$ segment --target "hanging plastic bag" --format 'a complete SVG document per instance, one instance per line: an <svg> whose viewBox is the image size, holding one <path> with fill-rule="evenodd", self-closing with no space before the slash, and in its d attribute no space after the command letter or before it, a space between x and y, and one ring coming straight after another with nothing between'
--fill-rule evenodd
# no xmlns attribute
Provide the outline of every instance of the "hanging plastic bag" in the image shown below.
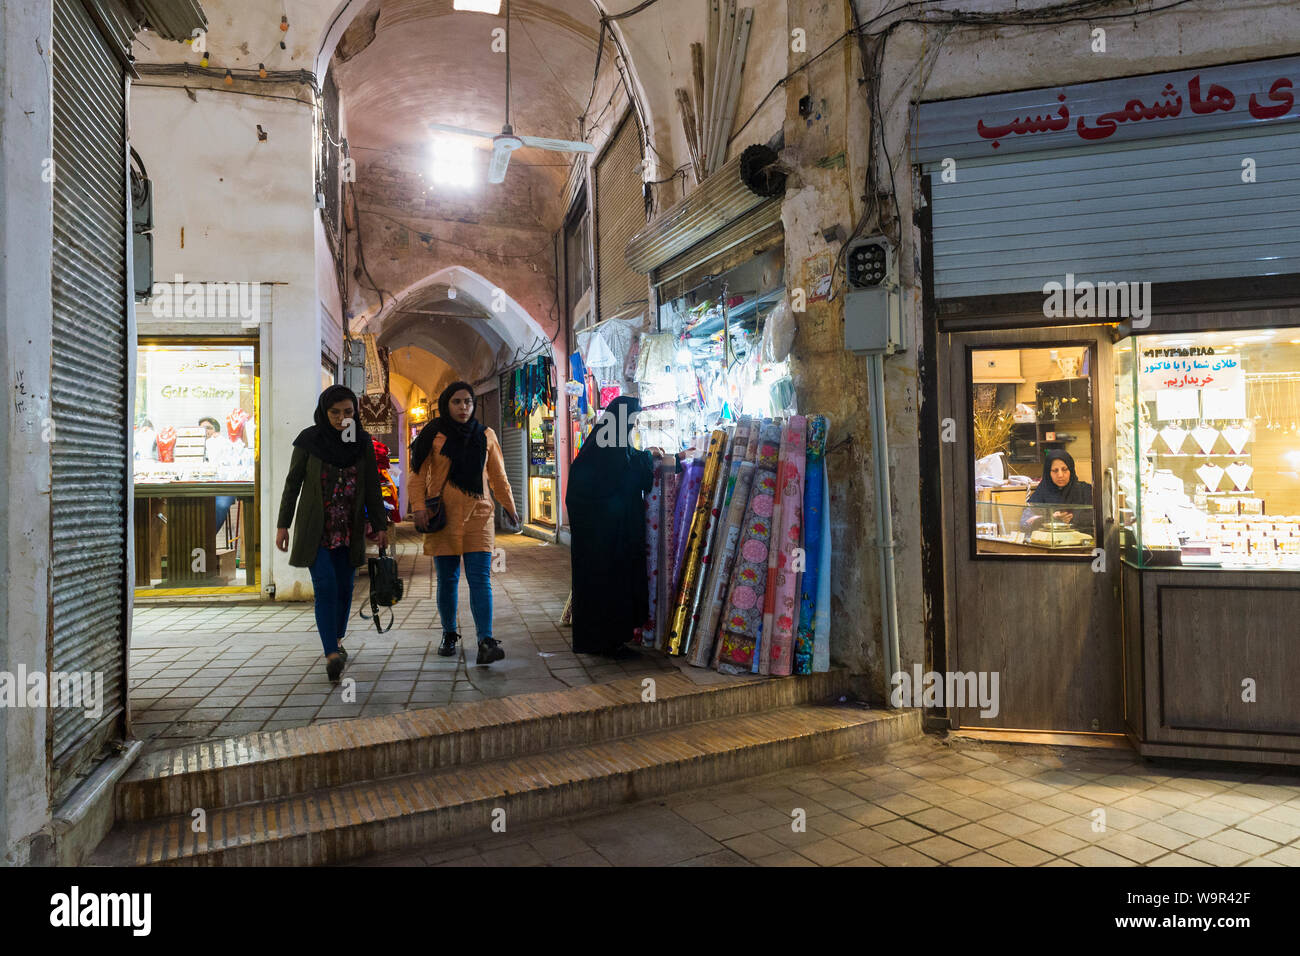
<svg viewBox="0 0 1300 956"><path fill-rule="evenodd" d="M782 296L765 320L762 336L762 355L764 363L775 364L785 361L789 354L793 344L796 328L794 317L786 296Z"/></svg>

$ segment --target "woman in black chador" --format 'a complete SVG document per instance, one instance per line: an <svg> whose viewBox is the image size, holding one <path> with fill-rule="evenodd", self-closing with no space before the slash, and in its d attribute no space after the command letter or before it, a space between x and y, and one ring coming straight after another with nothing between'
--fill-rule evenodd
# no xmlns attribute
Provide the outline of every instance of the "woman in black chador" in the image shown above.
<svg viewBox="0 0 1300 956"><path fill-rule="evenodd" d="M630 442L631 419L641 409L637 398L622 396L612 401L583 444L570 469L566 498L571 534L572 580L572 627L574 652L622 657L636 653L624 646L649 616L646 566L646 522L644 494L652 489L656 450L637 451Z"/></svg>
<svg viewBox="0 0 1300 956"><path fill-rule="evenodd" d="M1074 459L1066 451L1055 449L1047 451L1041 482L1025 501L1027 505L1040 507L1027 507L1022 515L1022 529L1028 533L1050 513L1053 520L1072 524L1078 531L1089 532L1093 530L1092 506L1093 502L1093 489L1090 483L1078 481ZM1056 508L1043 507L1049 505L1060 505Z"/></svg>

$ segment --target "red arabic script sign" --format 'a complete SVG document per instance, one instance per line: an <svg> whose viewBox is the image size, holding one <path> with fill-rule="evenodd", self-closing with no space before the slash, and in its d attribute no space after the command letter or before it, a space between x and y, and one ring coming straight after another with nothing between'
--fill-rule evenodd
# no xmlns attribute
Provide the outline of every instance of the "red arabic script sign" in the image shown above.
<svg viewBox="0 0 1300 956"><path fill-rule="evenodd" d="M1300 81L1300 56L1140 77L1134 77L919 105L916 162L935 162L945 158L989 156L991 151L1018 152L1063 147L1107 140L1136 140L1230 128L1247 128L1262 122L1300 121L1296 88Z"/></svg>

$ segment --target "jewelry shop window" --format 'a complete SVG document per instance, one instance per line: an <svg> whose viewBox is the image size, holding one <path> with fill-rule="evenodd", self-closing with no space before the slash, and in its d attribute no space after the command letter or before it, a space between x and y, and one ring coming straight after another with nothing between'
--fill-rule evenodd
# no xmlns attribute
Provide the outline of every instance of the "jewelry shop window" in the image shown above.
<svg viewBox="0 0 1300 956"><path fill-rule="evenodd" d="M1117 447L1119 462L1115 512L1120 523L1124 558L1143 567L1191 566L1242 569L1300 569L1300 327L1141 336L1117 346Z"/></svg>
<svg viewBox="0 0 1300 956"><path fill-rule="evenodd" d="M1085 345L974 350L970 354L970 378L975 549L977 554L1041 556L1091 555L1096 541L1094 498L1093 403L1090 374L1091 350Z"/></svg>

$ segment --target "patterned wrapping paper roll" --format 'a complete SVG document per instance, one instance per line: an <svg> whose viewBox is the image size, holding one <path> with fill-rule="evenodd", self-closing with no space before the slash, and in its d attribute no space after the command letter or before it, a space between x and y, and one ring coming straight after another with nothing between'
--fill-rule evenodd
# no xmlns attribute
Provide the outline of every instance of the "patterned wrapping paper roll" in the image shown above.
<svg viewBox="0 0 1300 956"><path fill-rule="evenodd" d="M690 613L681 651L693 659L698 639L716 563L716 558L722 547L721 537L726 519L726 503L734 486L738 461L734 457L737 448L743 449L747 436L747 425L739 424L730 434L726 442L721 468L713 493L700 561L700 567L689 602ZM706 638L705 643L710 644L712 638Z"/></svg>
<svg viewBox="0 0 1300 956"><path fill-rule="evenodd" d="M824 468L822 474L824 507L822 511L822 531L817 603L814 627L813 673L828 672L830 664L830 634L831 574L832 560L830 515L829 470Z"/></svg>
<svg viewBox="0 0 1300 956"><path fill-rule="evenodd" d="M772 607L772 628L766 631L770 674L789 677L792 667L795 629L799 618L798 593L799 571L795 569L794 552L802 546L803 531L804 481L806 465L806 420L804 416L796 415L791 417L783 432L783 444L786 454L778 467L778 481L781 491L781 520L774 533L771 550L776 556L776 575L769 577L767 604Z"/></svg>
<svg viewBox="0 0 1300 956"><path fill-rule="evenodd" d="M705 466L703 459L692 459L684 468L679 480L677 496L675 500L673 529L671 594L675 595L679 589L684 565L684 559L691 521L697 502Z"/></svg>
<svg viewBox="0 0 1300 956"><path fill-rule="evenodd" d="M715 490L719 483L726 446L727 433L719 429L712 432L709 441L697 501L688 531L682 572L672 619L665 646L666 652L671 655L682 655L690 617L693 610L692 599L701 570L701 561Z"/></svg>
<svg viewBox="0 0 1300 956"><path fill-rule="evenodd" d="M756 467L752 461L741 461L736 464L736 479L726 505L726 514L722 529L722 538L717 555L712 563L711 576L705 595L705 607L701 617L703 622L697 633L701 636L692 651L690 663L695 666L716 666L720 644L716 640L717 631L727 593Z"/></svg>
<svg viewBox="0 0 1300 956"><path fill-rule="evenodd" d="M752 666L762 621L762 608L767 576L768 551L776 491L776 470L781 429L777 424L765 423L761 428L751 494L745 512L729 590L722 617L718 653L718 669L733 673L749 672Z"/></svg>
<svg viewBox="0 0 1300 956"><path fill-rule="evenodd" d="M826 503L823 496L826 438L830 421L824 416L816 416L808 420L807 443L807 466L804 497L804 545L806 565L800 581L799 623L795 638L793 673L800 675L812 673L816 607L821 565L822 511Z"/></svg>
<svg viewBox="0 0 1300 956"><path fill-rule="evenodd" d="M670 456L659 463L658 480L662 487L659 503L659 526L656 586L657 590L654 646L662 646L666 624L666 616L660 609L666 608L671 600L672 558L672 533L673 503L679 480L675 459Z"/></svg>
<svg viewBox="0 0 1300 956"><path fill-rule="evenodd" d="M661 505L664 482L662 469L656 468L651 491L646 497L646 569L648 585L648 605L649 609L647 623L641 630L641 642L643 646L654 646L656 642L656 612L658 604L658 575L659 569Z"/></svg>
<svg viewBox="0 0 1300 956"><path fill-rule="evenodd" d="M768 543L768 560L765 587L760 596L762 609L761 622L751 666L751 673L766 675L771 673L771 656L767 649L770 642L774 624L775 581L780 551L779 531L781 527L783 506L781 473L789 455L787 432L785 425L778 419L777 424L780 431L778 458L774 480L775 489L773 510L770 522L771 532Z"/></svg>

